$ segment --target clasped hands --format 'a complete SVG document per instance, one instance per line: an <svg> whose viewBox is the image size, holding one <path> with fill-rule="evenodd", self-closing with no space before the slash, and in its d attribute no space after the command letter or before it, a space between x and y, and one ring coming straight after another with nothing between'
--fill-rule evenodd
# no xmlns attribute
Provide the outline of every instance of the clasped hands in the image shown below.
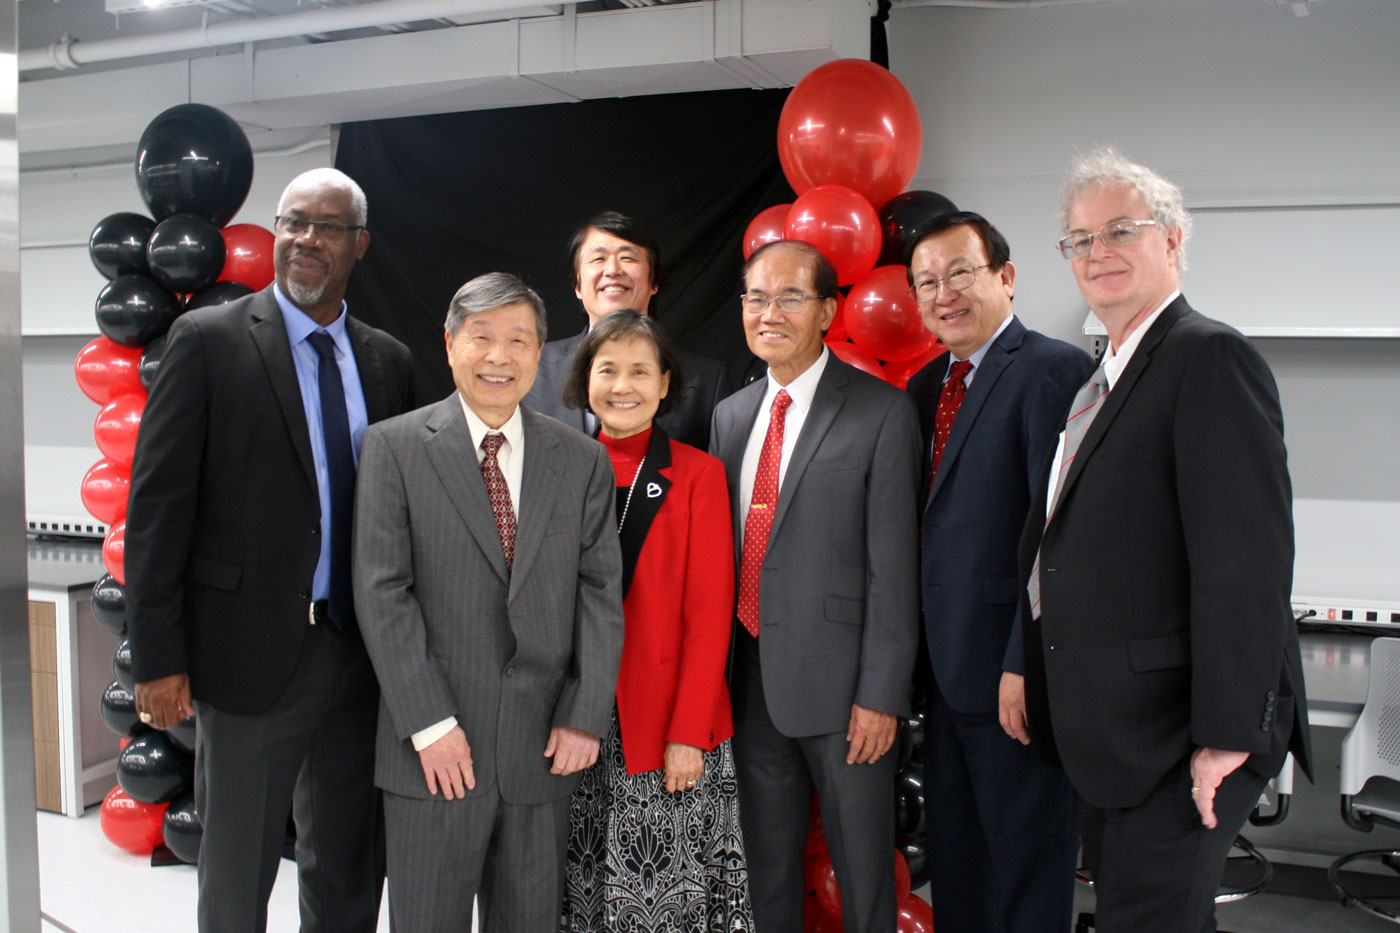
<svg viewBox="0 0 1400 933"><path fill-rule="evenodd" d="M445 800L464 798L466 792L474 789L476 783L469 744L461 727L455 724L447 733L418 753L429 793L436 796L440 790ZM569 775L591 766L597 759L601 739L590 733L557 725L551 731L543 755L554 760L549 773L560 776Z"/></svg>

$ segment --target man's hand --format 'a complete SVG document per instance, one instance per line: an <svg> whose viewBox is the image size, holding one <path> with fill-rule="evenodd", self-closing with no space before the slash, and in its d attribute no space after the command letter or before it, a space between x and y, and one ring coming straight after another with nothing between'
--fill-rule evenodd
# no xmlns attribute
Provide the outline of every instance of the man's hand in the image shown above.
<svg viewBox="0 0 1400 933"><path fill-rule="evenodd" d="M897 733L897 718L892 714L868 709L854 704L846 738L850 745L846 764L865 763L874 763L892 747Z"/></svg>
<svg viewBox="0 0 1400 933"><path fill-rule="evenodd" d="M1030 737L1027 725L1024 676L1007 671L1003 673L999 686L999 717L1002 728L1011 737L1024 745L1030 745Z"/></svg>
<svg viewBox="0 0 1400 933"><path fill-rule="evenodd" d="M1225 778L1243 764L1248 757L1248 752L1227 751L1201 747L1193 752L1190 765L1193 800L1200 815L1203 826L1208 829L1214 829L1218 823L1213 811L1213 802L1216 791Z"/></svg>
<svg viewBox="0 0 1400 933"><path fill-rule="evenodd" d="M551 774L565 776L592 766L597 759L601 739L596 736L580 730L556 726L551 731L544 754L553 759Z"/></svg>
<svg viewBox="0 0 1400 933"><path fill-rule="evenodd" d="M704 767L703 752L697 747L674 742L667 742L664 754L664 772L665 788L668 793L679 792L693 788L700 778Z"/></svg>
<svg viewBox="0 0 1400 933"><path fill-rule="evenodd" d="M143 722L157 729L167 729L178 725L195 712L192 702L187 674L177 674L154 680L137 683L135 687L136 707Z"/></svg>
<svg viewBox="0 0 1400 933"><path fill-rule="evenodd" d="M418 753L429 792L436 796L440 789L445 800L459 799L465 797L465 792L474 789L475 781L469 745L461 726L454 726L450 731Z"/></svg>

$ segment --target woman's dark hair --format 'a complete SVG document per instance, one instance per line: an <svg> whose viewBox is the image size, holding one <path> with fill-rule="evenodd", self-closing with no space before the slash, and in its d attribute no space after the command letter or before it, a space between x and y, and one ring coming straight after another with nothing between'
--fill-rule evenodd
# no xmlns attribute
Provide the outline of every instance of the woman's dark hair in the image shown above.
<svg viewBox="0 0 1400 933"><path fill-rule="evenodd" d="M631 309L621 309L605 315L584 338L573 357L563 391L563 401L568 407L589 411L588 394L591 369L598 350L606 342L612 340L627 342L638 338L650 342L656 352L662 373L671 373L668 393L660 399L657 414L662 414L672 409L678 402L682 389L683 377L678 348L658 322L646 315Z"/></svg>

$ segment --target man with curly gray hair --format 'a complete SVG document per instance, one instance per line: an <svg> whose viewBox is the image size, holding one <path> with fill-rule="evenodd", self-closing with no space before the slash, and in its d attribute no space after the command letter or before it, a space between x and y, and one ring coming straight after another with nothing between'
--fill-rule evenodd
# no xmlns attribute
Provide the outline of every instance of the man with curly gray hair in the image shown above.
<svg viewBox="0 0 1400 933"><path fill-rule="evenodd" d="M1214 930L1214 895L1235 836L1290 749L1307 774L1311 767L1300 656L1289 600L1293 554L1290 486L1277 388L1265 360L1239 331L1193 311L1179 290L1190 223L1179 187L1110 147L1080 156L1062 187L1063 236L1058 243L1090 308L1106 327L1110 344L1100 365L1072 404L1049 471L1042 481L1021 544L1028 721L1034 743L1051 759L1061 761L1085 803L1080 829L1097 896L1096 927L1099 933Z"/></svg>

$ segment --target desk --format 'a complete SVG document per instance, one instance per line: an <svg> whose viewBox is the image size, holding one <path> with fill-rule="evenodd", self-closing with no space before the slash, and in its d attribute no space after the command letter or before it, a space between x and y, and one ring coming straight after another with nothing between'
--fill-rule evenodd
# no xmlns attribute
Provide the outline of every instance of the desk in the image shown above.
<svg viewBox="0 0 1400 933"><path fill-rule="evenodd" d="M118 740L102 721L100 703L101 692L112 679L111 656L119 640L93 618L90 604L92 585L106 572L101 560L100 544L28 539L28 591L31 640L31 673L34 707L36 802L39 808L80 818L85 807L101 800L114 783Z"/></svg>
<svg viewBox="0 0 1400 933"><path fill-rule="evenodd" d="M1365 703L1369 681L1370 643L1378 634L1359 634L1300 630L1300 647L1305 685L1308 699L1310 725L1349 729L1356 721Z"/></svg>

